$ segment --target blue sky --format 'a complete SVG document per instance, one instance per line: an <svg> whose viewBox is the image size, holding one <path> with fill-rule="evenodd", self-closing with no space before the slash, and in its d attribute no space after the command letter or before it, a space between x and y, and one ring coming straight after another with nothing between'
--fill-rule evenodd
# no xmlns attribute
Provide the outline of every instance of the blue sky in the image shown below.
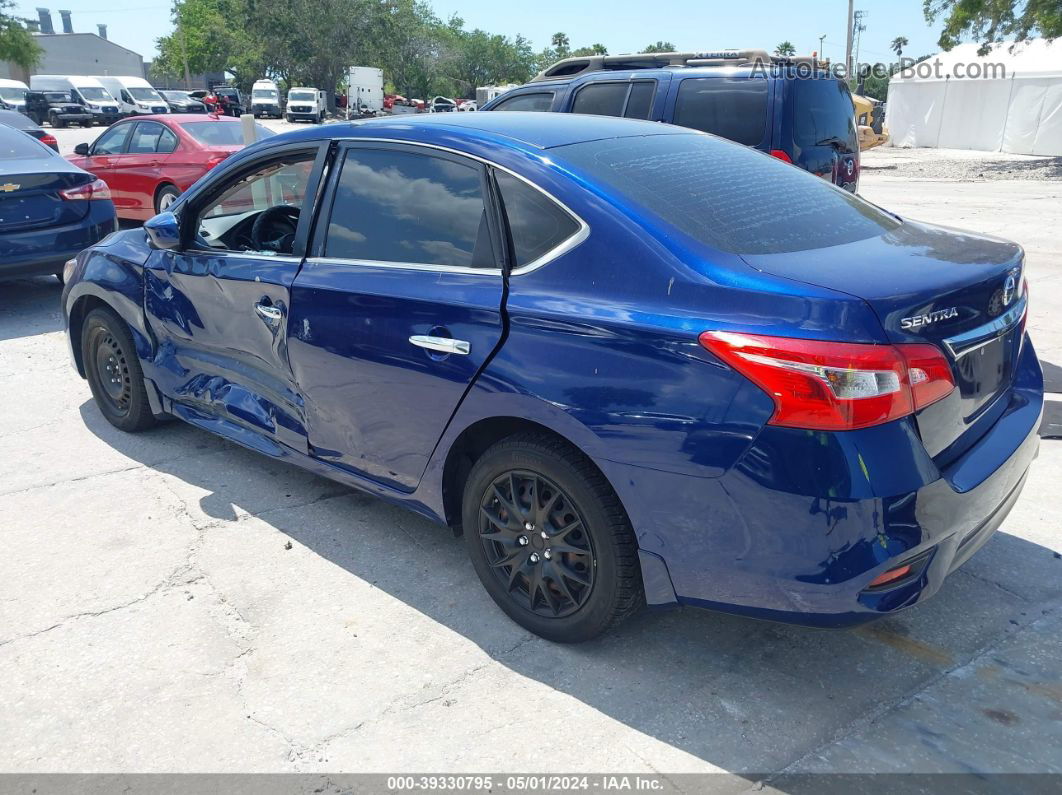
<svg viewBox="0 0 1062 795"><path fill-rule="evenodd" d="M658 3L636 0L537 0L533 3L492 0L435 0L434 8L441 18L457 12L469 26L512 36L518 33L530 39L537 50L547 45L552 32L566 31L575 47L601 41L612 53L633 52L658 39L671 40L681 51L729 47L764 47L772 50L781 40L791 40L801 54L817 49L820 35L825 33L824 54L835 60L843 59L847 0L760 0L756 4L713 0L666 0ZM96 32L96 23L107 23L111 39L150 58L155 51L154 40L170 31L170 2L163 0L57 0L51 11L56 29L60 27L58 8L71 9L75 32ZM888 45L899 34L911 40L906 54L914 56L936 52L937 30L927 27L922 14L922 0L856 0L856 7L868 11L860 54L863 61L887 61L893 57ZM18 8L21 16L36 17L35 7L49 5L51 0L22 0Z"/></svg>

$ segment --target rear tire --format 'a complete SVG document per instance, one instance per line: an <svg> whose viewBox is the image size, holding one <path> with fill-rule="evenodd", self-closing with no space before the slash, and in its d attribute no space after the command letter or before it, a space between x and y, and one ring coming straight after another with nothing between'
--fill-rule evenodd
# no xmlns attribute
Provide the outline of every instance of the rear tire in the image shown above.
<svg viewBox="0 0 1062 795"><path fill-rule="evenodd" d="M91 311L85 319L81 333L82 362L93 397L102 414L114 427L127 432L140 432L156 424L147 396L143 374L131 335L127 326L113 311L101 307Z"/></svg>
<svg viewBox="0 0 1062 795"><path fill-rule="evenodd" d="M181 195L181 191L174 185L168 184L161 187L156 194L155 203L155 210L157 214L166 211L173 202Z"/></svg>
<svg viewBox="0 0 1062 795"><path fill-rule="evenodd" d="M548 436L530 433L515 435L492 446L474 464L466 482L462 515L465 541L475 570L489 594L507 615L524 628L548 640L567 643L587 641L623 621L645 603L634 532L614 490L587 457L564 442Z"/></svg>

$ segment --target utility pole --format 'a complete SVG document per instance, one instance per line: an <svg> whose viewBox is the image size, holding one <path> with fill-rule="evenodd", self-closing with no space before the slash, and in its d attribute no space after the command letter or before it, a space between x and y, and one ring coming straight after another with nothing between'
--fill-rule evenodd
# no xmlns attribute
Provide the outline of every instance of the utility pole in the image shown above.
<svg viewBox="0 0 1062 795"><path fill-rule="evenodd" d="M852 71L853 45L854 25L854 0L848 0L847 34L846 41L846 54L845 59L846 79L850 79Z"/></svg>
<svg viewBox="0 0 1062 795"><path fill-rule="evenodd" d="M855 43L854 58L855 68L858 72L859 66L859 52L861 41L861 34L866 30L866 26L862 20L869 15L869 12L862 10L856 10L854 16L854 23Z"/></svg>
<svg viewBox="0 0 1062 795"><path fill-rule="evenodd" d="M819 38L820 44L818 52L818 57L820 61L824 61L825 59L823 48L824 39L826 38L827 34L822 34Z"/></svg>
<svg viewBox="0 0 1062 795"><path fill-rule="evenodd" d="M175 20L180 38L184 71L185 89L191 91L191 82L187 51L187 42L184 27L181 21L180 8L178 0L174 0L174 12Z"/></svg>

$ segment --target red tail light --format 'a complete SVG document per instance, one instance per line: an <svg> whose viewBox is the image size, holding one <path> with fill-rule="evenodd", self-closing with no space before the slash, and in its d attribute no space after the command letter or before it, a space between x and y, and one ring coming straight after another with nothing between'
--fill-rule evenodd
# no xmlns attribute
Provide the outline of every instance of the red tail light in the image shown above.
<svg viewBox="0 0 1062 795"><path fill-rule="evenodd" d="M108 186L103 180L97 178L93 182L74 188L59 191L59 195L64 199L69 200L111 200L111 194Z"/></svg>
<svg viewBox="0 0 1062 795"><path fill-rule="evenodd" d="M53 135L49 134L45 134L38 139L41 143L53 148L57 148L58 144L57 140Z"/></svg>
<svg viewBox="0 0 1062 795"><path fill-rule="evenodd" d="M770 155L787 163L792 164L792 160L790 156L783 150L775 149L770 151Z"/></svg>
<svg viewBox="0 0 1062 795"><path fill-rule="evenodd" d="M768 424L817 430L848 430L872 426L898 419L946 396L955 386L949 365L941 352L931 345L882 345L830 342L726 332L709 331L700 335L700 344L765 390L774 400L776 408Z"/></svg>
<svg viewBox="0 0 1062 795"><path fill-rule="evenodd" d="M207 161L207 169L209 170L215 167L225 160L229 155L231 153L225 152L226 153L214 154Z"/></svg>

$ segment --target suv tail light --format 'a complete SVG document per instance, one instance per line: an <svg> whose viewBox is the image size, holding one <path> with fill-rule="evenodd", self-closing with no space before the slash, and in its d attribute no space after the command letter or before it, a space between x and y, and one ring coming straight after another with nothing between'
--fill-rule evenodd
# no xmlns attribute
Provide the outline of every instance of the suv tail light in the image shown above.
<svg viewBox="0 0 1062 795"><path fill-rule="evenodd" d="M883 345L831 342L716 331L707 331L699 336L701 345L765 390L774 400L776 408L768 424L814 430L847 430L868 427L904 417L948 395L955 386L950 367L942 352L928 344Z"/></svg>
<svg viewBox="0 0 1062 795"><path fill-rule="evenodd" d="M74 188L67 189L59 191L59 195L64 199L69 200L111 200L111 194L108 186L103 180L97 178L93 182Z"/></svg>

